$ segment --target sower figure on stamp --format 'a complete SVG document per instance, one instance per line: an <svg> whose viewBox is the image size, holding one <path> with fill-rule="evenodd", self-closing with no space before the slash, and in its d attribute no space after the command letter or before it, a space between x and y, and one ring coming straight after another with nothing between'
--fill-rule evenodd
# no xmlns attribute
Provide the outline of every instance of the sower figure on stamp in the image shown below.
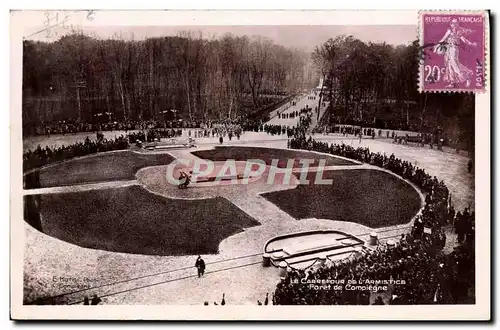
<svg viewBox="0 0 500 330"><path fill-rule="evenodd" d="M205 262L199 255L196 261L195 266L197 269L198 273L198 277L200 277L204 275L205 269Z"/></svg>
<svg viewBox="0 0 500 330"><path fill-rule="evenodd" d="M457 20L453 19L450 24L450 26L443 37L434 47L434 52L441 55L444 55L445 72L444 81L449 82L448 87L455 87L460 83L465 83L467 88L470 86L470 82L473 74L473 71L461 63L459 59L459 47L461 43L468 44L466 45L476 47L478 43L472 42L465 38L465 35L473 31L460 27Z"/></svg>

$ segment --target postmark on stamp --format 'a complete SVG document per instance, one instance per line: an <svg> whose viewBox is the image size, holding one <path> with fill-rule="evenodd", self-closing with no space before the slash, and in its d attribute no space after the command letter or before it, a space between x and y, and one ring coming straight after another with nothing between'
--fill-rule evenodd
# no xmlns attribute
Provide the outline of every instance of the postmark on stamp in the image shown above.
<svg viewBox="0 0 500 330"><path fill-rule="evenodd" d="M419 15L419 36L422 53L419 69L419 88L421 92L482 92L486 90L486 30L488 22L487 11L477 12L433 11L429 12L421 11Z"/></svg>

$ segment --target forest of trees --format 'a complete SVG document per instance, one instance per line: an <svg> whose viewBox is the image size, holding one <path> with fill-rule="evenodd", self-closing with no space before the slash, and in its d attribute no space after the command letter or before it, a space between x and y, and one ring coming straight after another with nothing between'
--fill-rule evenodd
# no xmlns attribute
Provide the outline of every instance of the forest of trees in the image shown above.
<svg viewBox="0 0 500 330"><path fill-rule="evenodd" d="M73 119L90 122L97 113L106 113L118 120L130 120L161 119L162 111L176 108L178 117L188 120L214 118L233 118L258 109L280 96L289 95L303 88L310 88L317 80L311 67L310 54L278 45L267 39L259 37L238 37L227 34L220 38L206 39L194 33L182 32L175 36L142 40L123 40L118 37L110 39L96 39L76 32L49 43L25 40L23 46L23 124Z"/></svg>
<svg viewBox="0 0 500 330"><path fill-rule="evenodd" d="M328 40L314 49L312 59L321 76L324 80L323 96L333 102L329 113L331 122L350 119L372 124L377 121L390 122L393 127L430 132L440 129L453 139L458 139L467 144L473 143L474 131L474 115L475 111L473 94L448 93L419 93L418 88L418 62L425 54L424 50L420 50L418 40L410 44L395 47L384 43L366 43L351 36L340 36Z"/></svg>

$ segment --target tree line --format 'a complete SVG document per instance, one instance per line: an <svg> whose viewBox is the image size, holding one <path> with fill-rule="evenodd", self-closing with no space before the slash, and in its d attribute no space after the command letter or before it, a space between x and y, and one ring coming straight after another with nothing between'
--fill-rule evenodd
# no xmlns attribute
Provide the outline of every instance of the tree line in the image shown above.
<svg viewBox="0 0 500 330"><path fill-rule="evenodd" d="M23 127L53 121L75 119L87 122L106 119L131 121L155 119L159 120L181 118L191 121L245 116L276 103L280 97L292 94L304 88L315 87L320 77L324 81L323 90L318 99L318 106L325 98L331 102L326 121L330 123L357 121L361 123L379 126L389 123L390 127L426 132L438 129L448 132L452 137L473 144L474 126L474 96L470 94L431 94L418 92L418 60L426 54L420 49L417 41L406 45L395 46L383 43L364 42L351 36L340 36L332 38L317 46L312 53L284 47L262 37L235 36L227 34L219 38L206 39L200 34L181 32L177 35L143 40L124 40L118 36L108 39L92 38L78 31L50 43L25 40L23 44Z"/></svg>
<svg viewBox="0 0 500 330"><path fill-rule="evenodd" d="M328 40L314 49L311 58L320 75L324 80L323 97L332 101L329 121L356 120L365 124L390 123L395 128L408 129L427 132L437 130L445 131L456 139L467 140L474 137L474 98L473 94L445 93L419 93L418 88L418 74L419 62L428 50L420 48L417 40L407 45L395 46L383 43L364 42L351 36L340 36Z"/></svg>
<svg viewBox="0 0 500 330"><path fill-rule="evenodd" d="M179 35L141 40L124 40L116 36L111 39L98 39L76 32L49 43L25 40L23 44L23 119L25 124L57 120L77 119L83 121L92 121L97 115L106 114L105 118L111 117L122 120L162 119L166 110L175 109L176 117L188 120L215 118L233 118L259 109L280 97L288 95L316 83L309 54L303 51L284 47L262 37L235 36L227 34L219 38L205 39L199 34L180 31Z"/></svg>

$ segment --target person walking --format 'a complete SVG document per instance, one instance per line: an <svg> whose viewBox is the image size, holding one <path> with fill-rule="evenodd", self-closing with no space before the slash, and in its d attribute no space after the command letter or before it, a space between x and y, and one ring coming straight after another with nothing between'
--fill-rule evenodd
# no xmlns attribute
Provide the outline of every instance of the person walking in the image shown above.
<svg viewBox="0 0 500 330"><path fill-rule="evenodd" d="M469 161L467 167L468 173L471 173L473 168L473 163L472 159L470 160Z"/></svg>
<svg viewBox="0 0 500 330"><path fill-rule="evenodd" d="M203 276L205 271L205 263L203 259L202 259L200 255L199 255L196 261L195 266L197 268L198 276L199 278Z"/></svg>

